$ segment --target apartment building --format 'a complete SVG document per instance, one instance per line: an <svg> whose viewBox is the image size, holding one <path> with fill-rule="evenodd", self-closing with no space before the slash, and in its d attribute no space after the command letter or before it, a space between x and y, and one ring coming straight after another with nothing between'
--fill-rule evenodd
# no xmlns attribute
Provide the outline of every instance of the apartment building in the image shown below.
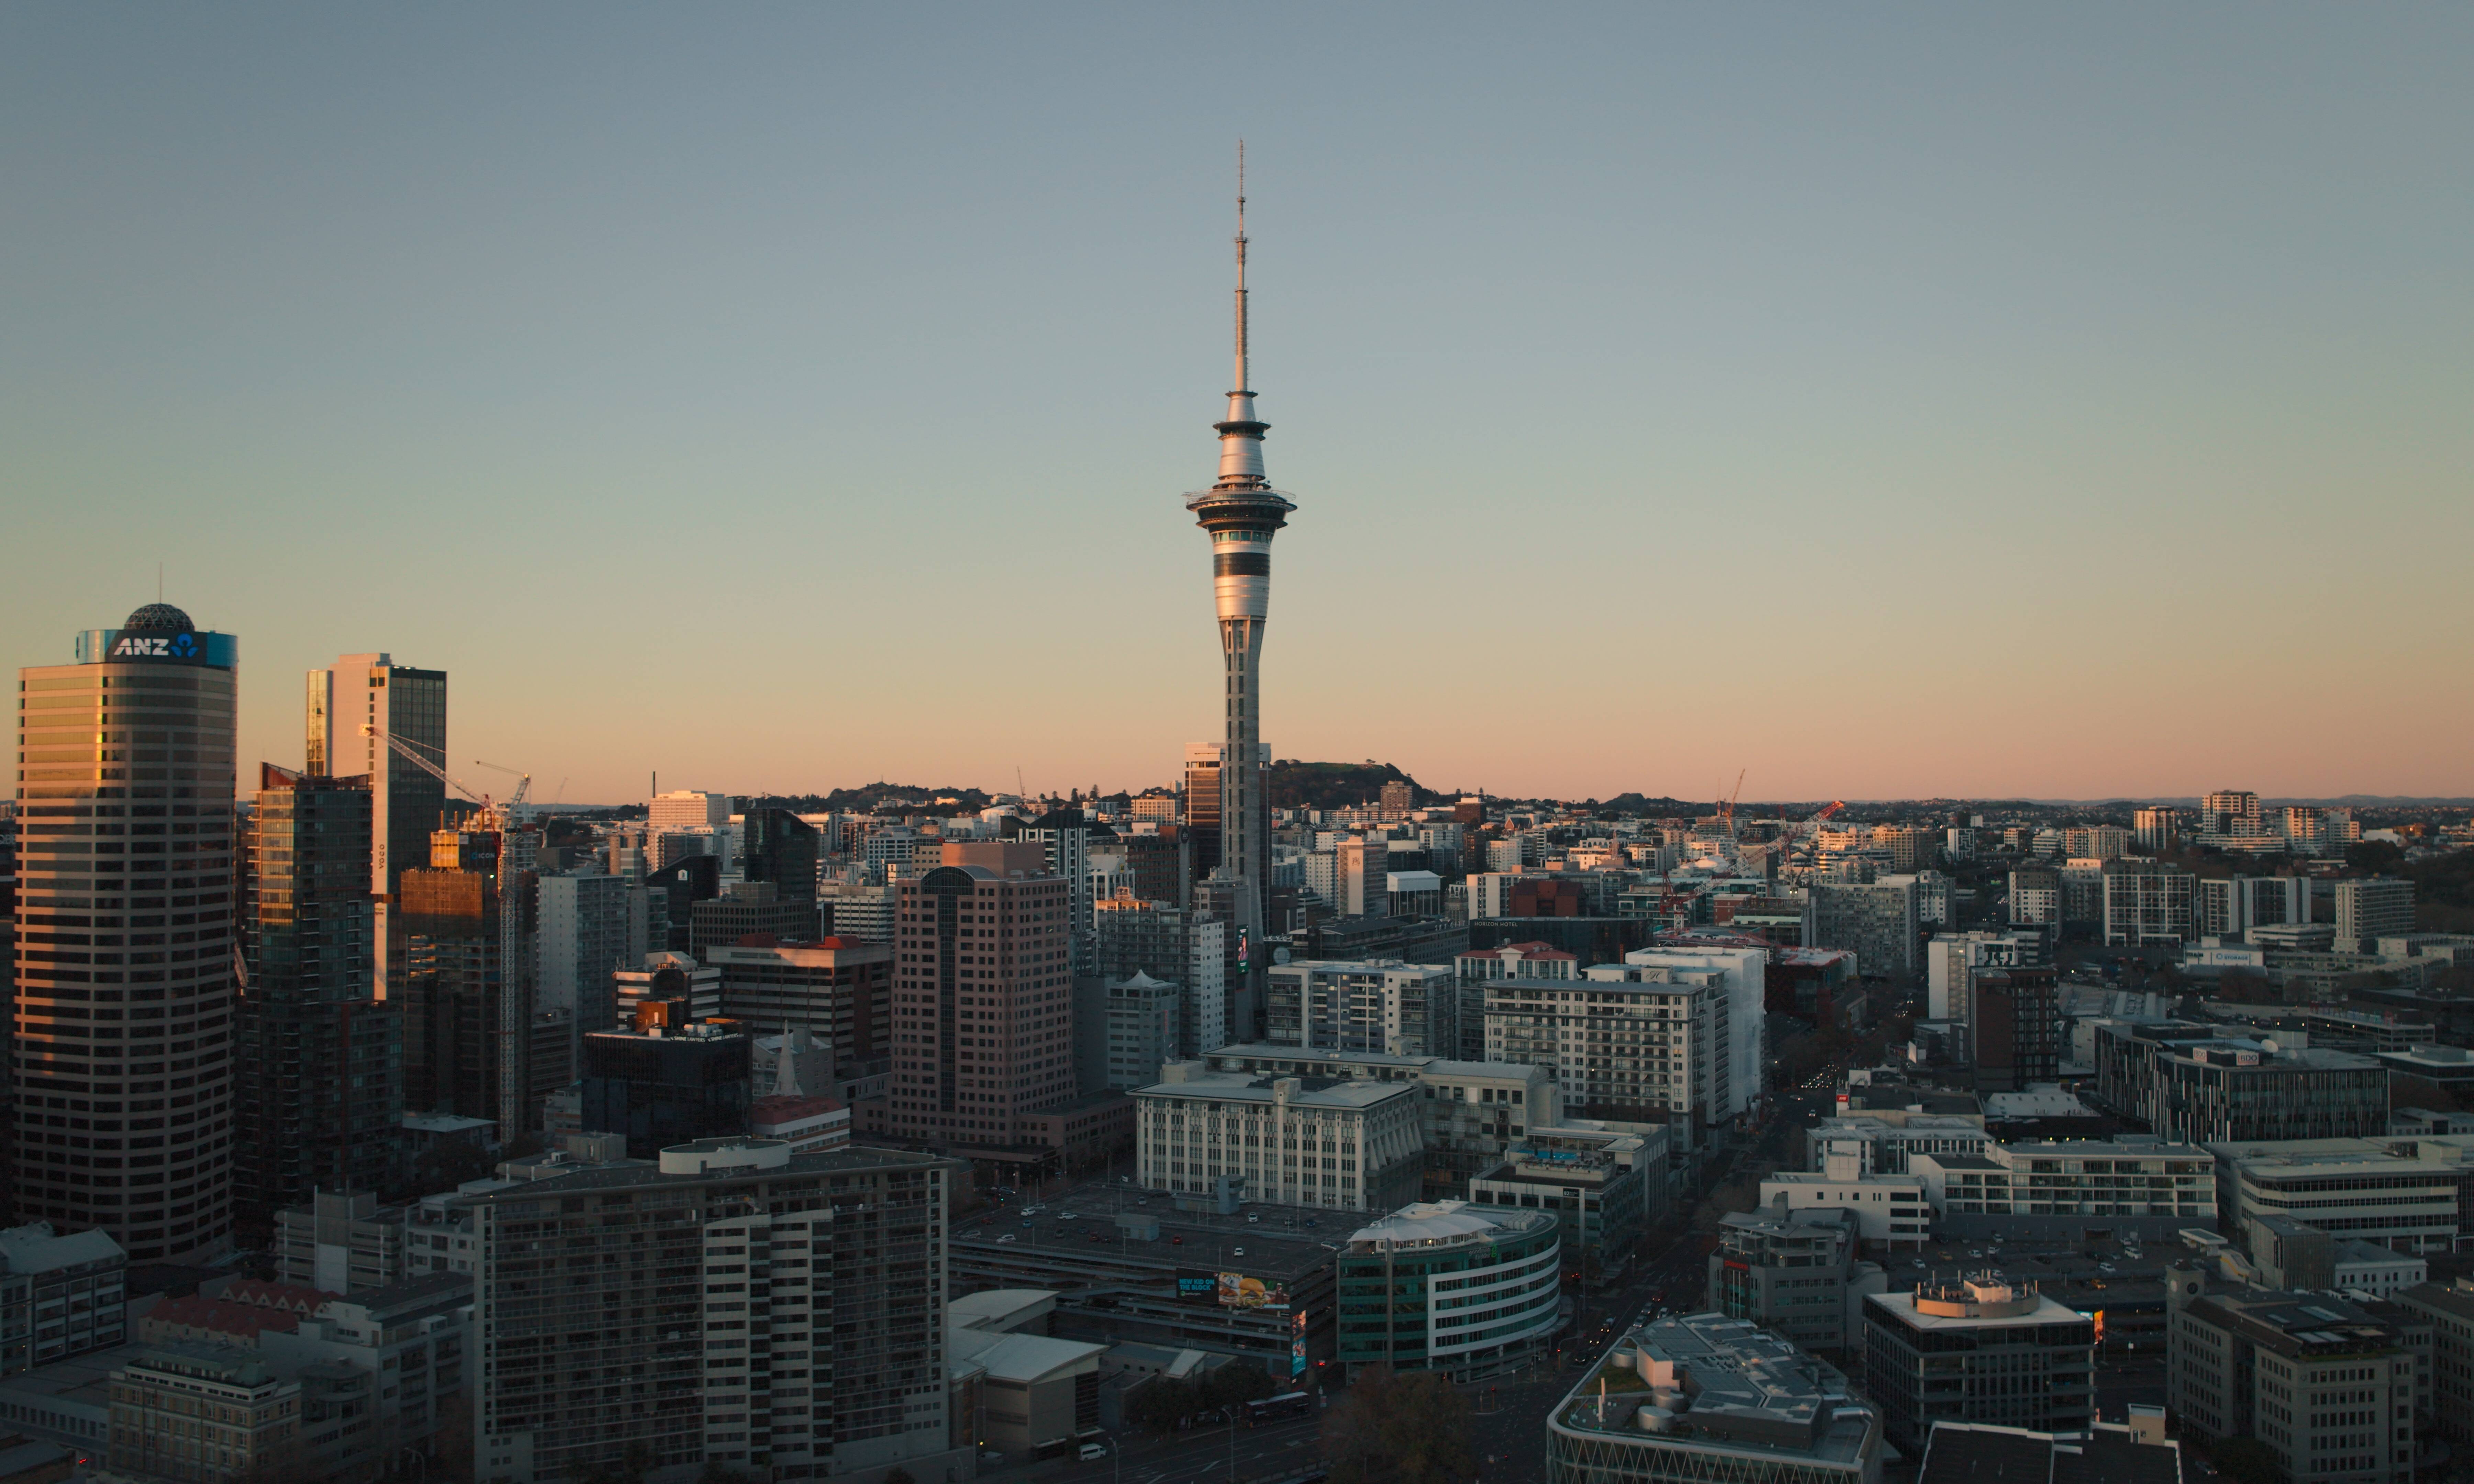
<svg viewBox="0 0 2474 1484"><path fill-rule="evenodd" d="M2411 881L2387 877L2341 879L2335 883L2335 946L2340 952L2375 953L2378 938L2410 935L2415 930L2414 887Z"/></svg>
<svg viewBox="0 0 2474 1484"><path fill-rule="evenodd" d="M1391 1210L1411 1203L1419 1189L1422 1161L1422 1110L1418 1089L1408 1083L1210 1072L1201 1061L1167 1065L1160 1085L1135 1090L1138 1182L1145 1189L1356 1210Z"/></svg>
<svg viewBox="0 0 2474 1484"><path fill-rule="evenodd" d="M2195 878L2189 871L2164 862L2117 858L2102 865L2104 942L2111 946L2176 947L2197 938Z"/></svg>
<svg viewBox="0 0 2474 1484"><path fill-rule="evenodd" d="M7 1375L122 1343L125 1337L125 1292L126 1252L103 1230L60 1234L45 1221L0 1231L0 1375Z"/></svg>
<svg viewBox="0 0 2474 1484"><path fill-rule="evenodd" d="M1379 1051L1407 1056L1453 1056L1461 1049L1458 1017L1459 997L1455 971L1445 966L1404 963L1396 960L1343 961L1305 959L1271 967L1266 994L1266 1040L1314 1050L1356 1052Z"/></svg>
<svg viewBox="0 0 2474 1484"><path fill-rule="evenodd" d="M1760 1098L1766 951L1758 948L1656 946L1633 951L1619 964L1594 966L1579 980L1504 978L1485 982L1488 1061L1527 1063L1547 1068L1559 1085L1566 1116L1671 1126L1679 1154L1693 1155L1709 1146L1713 1130L1744 1115Z"/></svg>
<svg viewBox="0 0 2474 1484"><path fill-rule="evenodd" d="M1989 1143L1977 1154L1918 1154L1908 1163L1936 1213L1945 1241L2003 1237L2076 1239L2093 1232L2168 1239L2185 1228L2216 1229L2219 1209L2215 1157L2204 1147L2167 1144L2151 1137L2127 1136L2112 1141Z"/></svg>
<svg viewBox="0 0 2474 1484"><path fill-rule="evenodd" d="M1922 1250L1930 1233L1932 1214L1920 1175L1860 1171L1853 1154L1834 1154L1825 1157L1823 1169L1809 1172L1780 1171L1763 1179L1758 1191L1762 1208L1794 1212L1801 1209L1831 1208L1847 1209L1856 1221L1857 1238L1870 1249L1879 1251Z"/></svg>
<svg viewBox="0 0 2474 1484"><path fill-rule="evenodd" d="M1912 981L1918 970L1919 908L1916 878L1912 874L1881 876L1869 883L1814 882L1807 886L1801 945L1807 947L1838 948L1855 952L1861 975L1903 984Z"/></svg>
<svg viewBox="0 0 2474 1484"><path fill-rule="evenodd" d="M2213 1293L2195 1265L2168 1268L2168 1401L2186 1432L2207 1439L2254 1438L2269 1449L2286 1477L2320 1484L2391 1484L2413 1477L2415 1399L2421 1379L2416 1351L2431 1348L2427 1322L2406 1310L2382 1315L2332 1294L2246 1289Z"/></svg>
<svg viewBox="0 0 2474 1484"><path fill-rule="evenodd" d="M469 1198L479 1253L474 1476L544 1484L648 1454L654 1470L768 1470L775 1480L819 1478L903 1464L924 1477L969 1457L950 1446L944 1351L945 1226L950 1161L874 1149L794 1156L786 1144L743 1137L708 1139L662 1150L657 1165L582 1170Z"/></svg>
<svg viewBox="0 0 2474 1484"><path fill-rule="evenodd" d="M1859 1171L1891 1174L1909 1173L1914 1159L1922 1155L1981 1155L1995 1143L1980 1113L1941 1114L1887 1110L1821 1120L1805 1131L1805 1165L1818 1171L1826 1156L1833 1152L1856 1155Z"/></svg>

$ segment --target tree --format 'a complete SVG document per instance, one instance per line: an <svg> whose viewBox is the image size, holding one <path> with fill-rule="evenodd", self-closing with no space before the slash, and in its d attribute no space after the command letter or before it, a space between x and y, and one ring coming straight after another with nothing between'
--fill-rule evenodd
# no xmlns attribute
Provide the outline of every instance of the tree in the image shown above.
<svg viewBox="0 0 2474 1484"><path fill-rule="evenodd" d="M2285 1477L2271 1449L2255 1438L2244 1437L2225 1440L2211 1449L2211 1456L2220 1475L2232 1484L2285 1484Z"/></svg>
<svg viewBox="0 0 2474 1484"><path fill-rule="evenodd" d="M914 1476L907 1470L898 1465L888 1470L883 1477L881 1484L916 1484Z"/></svg>
<svg viewBox="0 0 2474 1484"><path fill-rule="evenodd" d="M1322 1443L1331 1484L1453 1484L1476 1473L1476 1459L1469 1444L1467 1403L1446 1379L1427 1371L1398 1375L1377 1367L1361 1376L1324 1414Z"/></svg>

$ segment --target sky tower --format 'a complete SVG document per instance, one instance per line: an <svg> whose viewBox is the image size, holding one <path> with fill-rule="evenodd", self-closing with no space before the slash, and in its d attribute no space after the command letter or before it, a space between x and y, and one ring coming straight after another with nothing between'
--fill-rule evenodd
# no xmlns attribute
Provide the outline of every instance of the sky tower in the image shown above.
<svg viewBox="0 0 2474 1484"><path fill-rule="evenodd" d="M1272 487L1264 472L1261 443L1269 424L1257 419L1249 383L1243 142L1238 156L1234 378L1225 419L1215 425L1222 441L1219 473L1210 489L1190 494L1184 503L1212 539L1214 588L1224 657L1225 743L1219 774L1222 793L1220 859L1209 879L1229 906L1242 942L1250 946L1248 980L1262 978L1263 882L1260 864L1268 848L1263 754L1259 739L1260 657L1270 591L1270 547L1296 504Z"/></svg>

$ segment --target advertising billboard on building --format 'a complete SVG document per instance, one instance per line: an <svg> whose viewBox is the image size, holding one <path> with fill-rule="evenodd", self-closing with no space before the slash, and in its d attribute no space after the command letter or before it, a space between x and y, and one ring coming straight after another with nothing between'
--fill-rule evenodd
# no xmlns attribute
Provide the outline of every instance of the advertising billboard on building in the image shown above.
<svg viewBox="0 0 2474 1484"><path fill-rule="evenodd" d="M1180 1301L1191 1303L1212 1303L1218 1298L1220 1276L1212 1272L1180 1268L1176 1271L1176 1296Z"/></svg>
<svg viewBox="0 0 2474 1484"><path fill-rule="evenodd" d="M1218 1302L1222 1306L1235 1308L1287 1310L1290 1306L1290 1298L1284 1283L1225 1272L1218 1275Z"/></svg>

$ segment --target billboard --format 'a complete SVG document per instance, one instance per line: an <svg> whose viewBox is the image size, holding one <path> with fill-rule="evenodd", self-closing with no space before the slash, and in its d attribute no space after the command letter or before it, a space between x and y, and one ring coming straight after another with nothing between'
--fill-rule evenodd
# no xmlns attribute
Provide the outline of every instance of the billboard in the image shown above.
<svg viewBox="0 0 2474 1484"><path fill-rule="evenodd" d="M1285 1310L1290 1307L1290 1297L1283 1283L1225 1272L1218 1275L1217 1297L1221 1307Z"/></svg>
<svg viewBox="0 0 2474 1484"><path fill-rule="evenodd" d="M1295 1313L1293 1322L1292 1361L1292 1379L1303 1375L1307 1365L1305 1333L1307 1315L1301 1308Z"/></svg>
<svg viewBox="0 0 2474 1484"><path fill-rule="evenodd" d="M1211 1272L1179 1268L1176 1273L1176 1296L1180 1302L1195 1303L1210 1303L1216 1301L1219 1291L1220 1276Z"/></svg>

